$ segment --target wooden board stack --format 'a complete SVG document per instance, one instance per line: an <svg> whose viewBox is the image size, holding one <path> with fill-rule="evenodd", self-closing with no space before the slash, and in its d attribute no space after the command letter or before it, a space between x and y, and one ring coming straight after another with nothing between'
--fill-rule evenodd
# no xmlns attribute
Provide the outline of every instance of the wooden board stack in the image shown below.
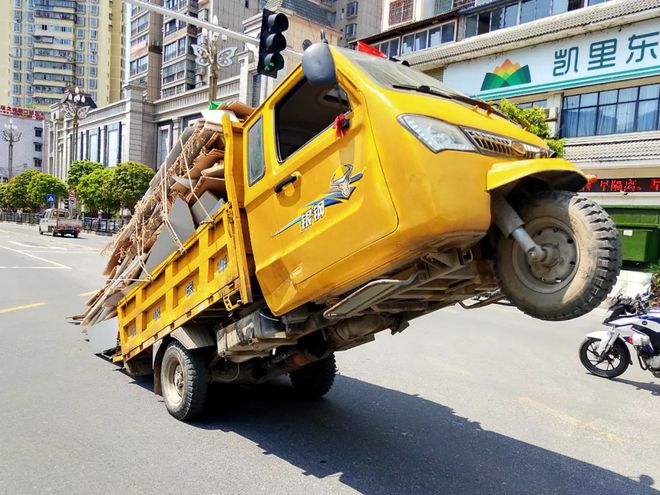
<svg viewBox="0 0 660 495"><path fill-rule="evenodd" d="M103 273L108 278L103 288L88 300L86 312L72 318L86 327L117 316L117 303L135 284L150 279L150 272L177 249L181 249L189 236L227 201L224 174L225 145L222 131L218 124L221 120L221 114L231 112L230 116L242 121L252 113L253 109L239 102L232 102L220 106L218 110L204 112L209 121L199 121L184 130L150 183L150 187L136 206L132 218L102 253L110 256Z"/></svg>

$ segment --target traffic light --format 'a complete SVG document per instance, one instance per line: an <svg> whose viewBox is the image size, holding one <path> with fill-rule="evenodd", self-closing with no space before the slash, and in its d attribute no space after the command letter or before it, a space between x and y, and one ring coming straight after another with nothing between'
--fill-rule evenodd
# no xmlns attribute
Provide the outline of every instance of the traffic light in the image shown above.
<svg viewBox="0 0 660 495"><path fill-rule="evenodd" d="M287 30L289 25L286 15L273 12L264 8L262 16L257 72L268 77L277 77L277 72L284 68L284 59L280 52L286 48L286 40L282 32Z"/></svg>

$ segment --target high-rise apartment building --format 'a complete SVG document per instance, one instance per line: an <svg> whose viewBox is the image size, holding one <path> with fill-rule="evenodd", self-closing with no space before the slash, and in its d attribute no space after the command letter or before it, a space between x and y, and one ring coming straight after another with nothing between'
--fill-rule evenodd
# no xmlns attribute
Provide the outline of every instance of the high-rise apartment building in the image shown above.
<svg viewBox="0 0 660 495"><path fill-rule="evenodd" d="M345 46L349 46L354 43L357 39L377 33L381 30L383 7L383 0L321 0L321 4L329 6L333 11L333 26L343 33L342 39L340 45Z"/></svg>
<svg viewBox="0 0 660 495"><path fill-rule="evenodd" d="M11 23L3 22L0 28L0 52L10 55L1 61L0 70L8 75L8 80L0 78L0 104L43 110L47 110L48 106L61 100L67 86L76 86L89 93L99 106L119 100L122 81L125 54L123 30L123 2L118 0L8 0Z"/></svg>
<svg viewBox="0 0 660 495"><path fill-rule="evenodd" d="M201 30L194 26L180 20L132 7L130 28L131 40L129 82L138 84L146 88L147 96L151 101L176 95L208 83L207 69L196 64L192 45L204 42ZM256 14L264 3L257 0L150 0L155 4L179 13L211 22L215 15L220 26L240 32L242 21ZM218 42L219 50L240 44L233 40L221 38ZM238 65L223 69L221 79L238 73Z"/></svg>

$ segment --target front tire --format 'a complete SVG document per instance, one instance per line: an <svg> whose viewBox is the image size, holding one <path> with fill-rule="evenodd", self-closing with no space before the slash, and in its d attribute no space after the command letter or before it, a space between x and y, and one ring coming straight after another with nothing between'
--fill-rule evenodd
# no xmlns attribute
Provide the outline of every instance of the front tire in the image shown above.
<svg viewBox="0 0 660 495"><path fill-rule="evenodd" d="M336 374L336 363L334 354L330 354L328 357L321 359L289 373L291 382L297 394L306 399L319 399L329 392L334 382Z"/></svg>
<svg viewBox="0 0 660 495"><path fill-rule="evenodd" d="M594 338L588 338L582 344L579 351L579 358L584 367L591 373L597 376L608 378L614 378L619 376L625 372L628 366L628 353L624 343L617 339L611 347L603 361L599 363L597 349L601 341Z"/></svg>
<svg viewBox="0 0 660 495"><path fill-rule="evenodd" d="M163 356L161 367L161 380L164 402L169 413L174 417L182 421L189 421L200 415L204 407L208 390L207 369L206 363L202 356L197 352L187 350L183 345L176 341L172 341L168 346Z"/></svg>
<svg viewBox="0 0 660 495"><path fill-rule="evenodd" d="M615 226L605 211L596 203L576 193L564 191L546 191L536 195L521 208L519 213L529 234L536 243L551 250L554 260L550 267L538 262L531 262L521 247L514 239L501 237L498 242L495 263L496 275L502 291L514 305L527 314L538 319L553 321L569 320L586 314L603 302L615 283L621 267L621 246Z"/></svg>

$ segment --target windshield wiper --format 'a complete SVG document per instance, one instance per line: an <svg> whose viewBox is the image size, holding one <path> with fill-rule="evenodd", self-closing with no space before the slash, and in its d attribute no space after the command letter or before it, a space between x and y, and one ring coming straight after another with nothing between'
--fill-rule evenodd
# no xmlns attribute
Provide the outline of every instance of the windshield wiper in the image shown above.
<svg viewBox="0 0 660 495"><path fill-rule="evenodd" d="M486 102L455 93L447 92L424 85L417 86L411 85L407 85L393 84L392 87L396 89L406 89L436 96L444 97L449 99L459 101L467 104L472 105L487 111L489 113L493 113L505 119L515 123L511 118Z"/></svg>

